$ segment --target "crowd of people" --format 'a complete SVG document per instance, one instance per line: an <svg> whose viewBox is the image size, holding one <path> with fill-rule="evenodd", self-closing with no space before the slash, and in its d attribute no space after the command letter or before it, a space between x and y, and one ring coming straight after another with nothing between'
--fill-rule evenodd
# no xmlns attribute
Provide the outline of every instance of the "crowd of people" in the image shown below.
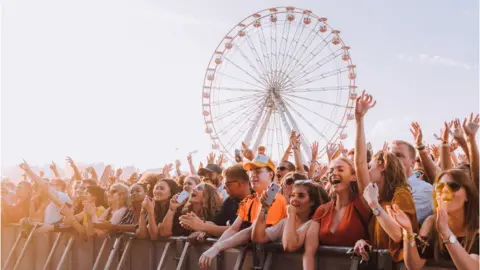
<svg viewBox="0 0 480 270"><path fill-rule="evenodd" d="M422 129L418 123L411 123L412 143L400 140L393 141L375 152L371 144L366 141L364 119L376 103L371 95L364 92L356 99L355 114L356 133L354 149L344 149L343 144L327 146L328 164L318 163L318 143L313 143L311 160L307 163L302 160L300 135L292 130L289 144L282 159L276 164L270 159L266 148L249 149L247 145L242 145L242 154L235 164L224 169L222 155L217 159L213 153L208 156L206 165L196 169L190 155L188 159L189 175L182 174L180 162L164 166L162 173L133 174L126 179L120 170L115 171L107 165L99 178L93 168L85 169L89 177L84 177L71 158L66 158L75 173L71 179L61 179L55 164L50 166L56 178L48 179L34 173L27 162L19 164L27 179L16 184L9 181L2 181L2 219L4 223L38 223L34 233L71 230L86 238L120 232L134 232L137 238L155 240L160 237L187 236L191 244L202 244L208 236L218 238L217 242L201 255L198 263L202 269L208 268L214 258L223 250L249 243L281 242L286 253L303 249L303 269L315 269L315 257L319 245L354 247L354 251L367 263L372 249L389 249L395 268L422 269L427 259L440 259L453 261L457 269L479 269L479 153L475 137L480 123L480 116L472 114L462 122L458 119L445 123L436 141L427 146L423 139ZM282 187L272 201L267 192L274 182ZM190 193L187 199L181 199L182 191Z"/></svg>

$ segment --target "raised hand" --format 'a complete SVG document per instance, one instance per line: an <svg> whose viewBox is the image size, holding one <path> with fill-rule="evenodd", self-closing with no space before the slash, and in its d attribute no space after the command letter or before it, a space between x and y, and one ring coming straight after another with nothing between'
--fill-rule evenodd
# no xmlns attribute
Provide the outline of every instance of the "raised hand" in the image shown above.
<svg viewBox="0 0 480 270"><path fill-rule="evenodd" d="M364 89L361 96L357 98L356 102L355 111L355 115L356 119L363 118L368 111L376 105L376 101L374 101L372 96L366 93Z"/></svg>
<svg viewBox="0 0 480 270"><path fill-rule="evenodd" d="M415 142L417 146L423 145L423 135L422 130L418 122L412 122L411 124L411 128L410 130L414 138Z"/></svg>
<svg viewBox="0 0 480 270"><path fill-rule="evenodd" d="M148 213L153 213L154 211L155 204L154 203L148 196L146 196L143 201L142 204L142 209Z"/></svg>
<svg viewBox="0 0 480 270"><path fill-rule="evenodd" d="M408 232L412 232L412 227L411 222L409 218L398 206L399 205L394 204L393 207L387 206L386 209L387 212L394 221L404 230Z"/></svg>
<svg viewBox="0 0 480 270"><path fill-rule="evenodd" d="M433 156L435 161L437 161L438 160L440 156L440 152L438 146L437 146L433 144L431 146L430 144L430 149L431 153Z"/></svg>
<svg viewBox="0 0 480 270"><path fill-rule="evenodd" d="M453 152L458 149L459 145L457 141L453 140L450 144L450 152Z"/></svg>
<svg viewBox="0 0 480 270"><path fill-rule="evenodd" d="M297 147L297 149L300 145L300 134L297 135L295 130L292 130L290 136L290 145L293 147Z"/></svg>
<svg viewBox="0 0 480 270"><path fill-rule="evenodd" d="M115 175L117 179L121 179L120 178L123 172L123 169L119 168L116 170L116 171Z"/></svg>
<svg viewBox="0 0 480 270"><path fill-rule="evenodd" d="M181 161L180 160L176 160L175 163L176 168L179 169L180 169L181 165Z"/></svg>
<svg viewBox="0 0 480 270"><path fill-rule="evenodd" d="M318 158L319 149L319 145L318 141L314 141L312 144L311 149L312 154L312 158L311 160L312 162L316 162Z"/></svg>
<svg viewBox="0 0 480 270"><path fill-rule="evenodd" d="M213 164L215 160L216 155L214 154L216 153L212 152L207 156L207 164Z"/></svg>
<svg viewBox="0 0 480 270"><path fill-rule="evenodd" d="M28 163L24 160L23 161L20 165L19 163L19 166L20 168L27 173L32 171L31 170L31 169Z"/></svg>
<svg viewBox="0 0 480 270"><path fill-rule="evenodd" d="M441 199L441 195L437 194L436 200L438 205L437 210L436 220L435 224L437 228L438 233L439 232L443 239L446 239L452 234L448 224L448 219L447 206L445 201Z"/></svg>
<svg viewBox="0 0 480 270"><path fill-rule="evenodd" d="M451 132L452 131L450 131L453 124L453 122L447 123L448 122L444 122L444 128L441 130L441 134L440 139L444 144L449 142L449 136Z"/></svg>
<svg viewBox="0 0 480 270"><path fill-rule="evenodd" d="M225 159L225 156L222 154L220 154L217 160L217 165L221 167Z"/></svg>
<svg viewBox="0 0 480 270"><path fill-rule="evenodd" d="M389 146L388 142L384 142L383 147L382 145L382 150L385 154L386 153L389 151Z"/></svg>
<svg viewBox="0 0 480 270"><path fill-rule="evenodd" d="M248 147L243 141L242 144L242 151L241 149L242 154L246 159L250 160L250 161L254 159L254 155L252 150L248 148Z"/></svg>
<svg viewBox="0 0 480 270"><path fill-rule="evenodd" d="M458 118L454 120L453 121L453 129L451 132L451 134L456 141L461 141L465 140L464 133L459 119Z"/></svg>
<svg viewBox="0 0 480 270"><path fill-rule="evenodd" d="M73 167L77 167L76 166L72 158L68 156L66 157L66 161L73 169Z"/></svg>
<svg viewBox="0 0 480 270"><path fill-rule="evenodd" d="M52 162L49 166L51 170L55 172L57 169L57 167L55 163L54 162L53 160Z"/></svg>
<svg viewBox="0 0 480 270"><path fill-rule="evenodd" d="M479 128L480 124L480 114L477 114L475 118L473 120L473 113L471 113L469 119L465 118L462 126L463 130L467 137L468 136L475 136Z"/></svg>
<svg viewBox="0 0 480 270"><path fill-rule="evenodd" d="M329 161L337 151L339 147L339 146L334 143L330 143L332 144L328 144L326 150Z"/></svg>
<svg viewBox="0 0 480 270"><path fill-rule="evenodd" d="M369 183L365 189L364 188L363 196L365 200L371 208L377 208L378 206L378 201L379 191L378 186L374 183Z"/></svg>

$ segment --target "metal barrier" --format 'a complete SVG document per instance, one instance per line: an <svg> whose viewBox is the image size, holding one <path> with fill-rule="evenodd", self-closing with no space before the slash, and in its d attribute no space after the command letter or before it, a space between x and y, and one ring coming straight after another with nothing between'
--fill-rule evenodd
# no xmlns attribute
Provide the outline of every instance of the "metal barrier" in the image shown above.
<svg viewBox="0 0 480 270"><path fill-rule="evenodd" d="M46 270L55 269L59 270L110 269L124 270L137 269L169 269L186 270L199 269L198 260L202 253L217 240L213 239L207 239L204 245L193 246L189 244L185 237L178 237L162 238L157 241L141 240L135 239L133 234L125 233L113 238L94 238L85 240L70 233L50 233L46 234L36 233L29 234L27 239L22 238L19 226L13 224L2 227L2 237L1 241L2 253L2 269L42 269ZM261 269L269 270L276 269L286 269L291 270L302 269L302 251L285 253L280 242L263 245L251 245L227 250L221 253L214 261L210 269L220 270ZM318 249L317 264L317 269L354 269L351 257L347 252L352 247L331 247L323 246ZM391 269L392 264L389 253L384 250L376 250L377 263L373 269ZM452 263L428 261L426 269L456 269ZM14 266L12 262L16 262Z"/></svg>

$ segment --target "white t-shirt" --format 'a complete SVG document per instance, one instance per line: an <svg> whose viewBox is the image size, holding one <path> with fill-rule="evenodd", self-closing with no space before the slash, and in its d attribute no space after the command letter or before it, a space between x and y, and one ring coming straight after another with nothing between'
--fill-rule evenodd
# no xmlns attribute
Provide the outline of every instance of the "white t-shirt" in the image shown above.
<svg viewBox="0 0 480 270"><path fill-rule="evenodd" d="M45 224L52 224L58 221L63 217L60 213L60 208L56 206L53 202L50 202L46 208L45 210L44 223ZM72 203L72 201L68 196L67 194L59 191L50 191L56 193L57 196L61 203Z"/></svg>
<svg viewBox="0 0 480 270"><path fill-rule="evenodd" d="M412 195L414 202L416 210L417 218L419 223L422 224L425 218L433 214L433 205L432 198L433 186L425 181L418 179L414 174L407 179L412 189Z"/></svg>

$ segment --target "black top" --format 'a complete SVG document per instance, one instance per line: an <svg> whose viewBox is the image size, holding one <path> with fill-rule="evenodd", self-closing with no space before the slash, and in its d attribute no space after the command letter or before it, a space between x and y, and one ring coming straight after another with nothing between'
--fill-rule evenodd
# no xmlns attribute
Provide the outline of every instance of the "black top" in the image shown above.
<svg viewBox="0 0 480 270"><path fill-rule="evenodd" d="M234 222L237 216L237 212L239 207L239 200L231 197L228 197L222 204L220 211L216 214L212 221L214 223L219 226L223 226L232 225Z"/></svg>
<svg viewBox="0 0 480 270"><path fill-rule="evenodd" d="M419 254L422 259L429 259L434 258L434 254L435 246L437 245L436 241L428 241L428 237L421 237L423 241L427 241L428 245L422 244L420 240L418 239L416 240ZM476 237L475 242L473 246L470 251L466 250L470 254L479 254L479 234L476 234ZM440 259L448 261L452 261L452 260L448 251L445 246L445 253L440 250L439 255ZM464 237L459 237L458 236L457 241L463 246Z"/></svg>

